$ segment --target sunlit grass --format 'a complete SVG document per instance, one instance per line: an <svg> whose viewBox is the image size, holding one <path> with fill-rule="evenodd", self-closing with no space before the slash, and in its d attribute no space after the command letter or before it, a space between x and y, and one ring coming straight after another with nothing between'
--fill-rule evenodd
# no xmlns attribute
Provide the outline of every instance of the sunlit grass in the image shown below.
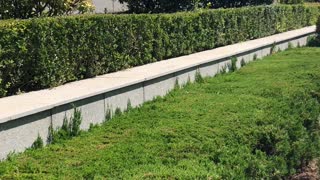
<svg viewBox="0 0 320 180"><path fill-rule="evenodd" d="M320 48L300 48L286 51L254 62L235 72L218 76L214 78L205 78L203 82L192 84L172 92L164 98L159 98L140 107L118 116L99 127L94 128L89 132L84 132L78 137L38 150L31 150L19 155L11 157L8 161L0 163L0 179L14 178L51 179L105 179L176 179L229 179L233 177L237 179L269 177L284 177L295 173L303 158L307 160L316 156L319 143L316 129L312 125L316 124L320 109L320 105L311 92L320 92Z"/></svg>

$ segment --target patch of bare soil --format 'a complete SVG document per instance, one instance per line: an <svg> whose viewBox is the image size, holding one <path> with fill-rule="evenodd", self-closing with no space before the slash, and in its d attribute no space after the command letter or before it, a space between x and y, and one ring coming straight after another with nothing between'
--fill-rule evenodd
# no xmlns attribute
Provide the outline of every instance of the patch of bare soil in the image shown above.
<svg viewBox="0 0 320 180"><path fill-rule="evenodd" d="M290 178L292 180L320 180L319 171L319 166L318 168L319 162L319 160L314 160L312 161L311 161L307 167L303 168L303 169L302 173L295 175Z"/></svg>

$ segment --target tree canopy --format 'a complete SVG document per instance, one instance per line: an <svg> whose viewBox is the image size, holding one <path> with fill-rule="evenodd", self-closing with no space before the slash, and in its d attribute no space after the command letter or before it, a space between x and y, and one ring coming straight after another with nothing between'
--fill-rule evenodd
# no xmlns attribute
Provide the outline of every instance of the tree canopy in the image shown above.
<svg viewBox="0 0 320 180"><path fill-rule="evenodd" d="M24 19L43 16L53 16L69 14L74 13L82 13L89 12L94 10L94 6L92 4L92 0L0 0L0 19L4 19L19 18Z"/></svg>

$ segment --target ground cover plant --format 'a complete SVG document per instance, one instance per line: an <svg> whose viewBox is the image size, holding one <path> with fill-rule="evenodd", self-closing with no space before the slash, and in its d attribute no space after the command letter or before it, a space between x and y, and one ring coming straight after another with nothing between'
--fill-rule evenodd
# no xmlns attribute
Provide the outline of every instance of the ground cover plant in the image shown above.
<svg viewBox="0 0 320 180"><path fill-rule="evenodd" d="M182 89L176 89L163 98L159 98L136 109L132 109L121 115L117 111L117 116L107 122L100 127L94 127L88 132L81 132L79 136L36 150L29 150L22 154L10 157L7 161L0 163L0 179L16 179L20 178L37 179L101 179L105 178L110 179L118 178L127 179L238 179L285 178L297 173L311 160L319 156L320 72L320 48L298 48L279 53L246 65L245 67L228 74L219 75L214 78L202 78L197 74L197 83L188 85Z"/></svg>
<svg viewBox="0 0 320 180"><path fill-rule="evenodd" d="M127 68L209 49L217 47L266 36L315 24L319 11L318 7L295 6L261 6L233 9L208 10L171 14L113 15L89 15L68 17L46 18L27 20L10 20L0 21L0 97L57 86L65 83L112 72Z"/></svg>

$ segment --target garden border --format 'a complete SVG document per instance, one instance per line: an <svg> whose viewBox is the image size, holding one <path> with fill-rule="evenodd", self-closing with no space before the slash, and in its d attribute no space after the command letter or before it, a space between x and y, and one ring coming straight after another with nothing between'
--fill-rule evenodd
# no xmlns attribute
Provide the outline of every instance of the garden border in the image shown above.
<svg viewBox="0 0 320 180"><path fill-rule="evenodd" d="M257 58L261 58L270 54L272 50L285 50L291 45L292 47L303 46L307 45L307 38L311 35L315 34L316 28L315 26L308 27L253 40L222 47L158 62L96 77L71 83L51 89L42 90L4 98L0 98L0 159L5 159L8 154L12 152L21 152L32 145L32 144L39 135L44 139L48 138L50 125L56 128L61 127L64 118L72 116L74 107L75 106L81 110L83 118L81 129L87 130L91 124L98 124L104 122L107 110L110 109L114 112L118 108L125 110L129 101L134 108L158 96L163 96L175 87L177 79L180 85L186 84L189 80L193 82L197 71L204 77L212 77L222 71L228 72L231 64L231 59L235 56L238 60L236 64L237 68L241 68L241 63L247 63Z"/></svg>

